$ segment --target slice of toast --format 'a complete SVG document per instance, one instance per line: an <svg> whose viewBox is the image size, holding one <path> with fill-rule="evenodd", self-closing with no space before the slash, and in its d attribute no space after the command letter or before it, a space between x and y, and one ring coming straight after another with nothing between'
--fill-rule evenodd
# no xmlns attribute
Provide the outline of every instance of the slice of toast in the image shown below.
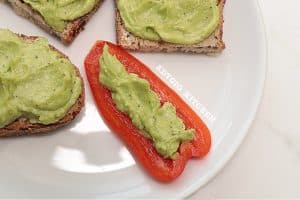
<svg viewBox="0 0 300 200"><path fill-rule="evenodd" d="M57 122L53 124L48 125L38 124L32 124L28 119L24 118L20 118L15 121L12 123L2 128L0 128L0 137L4 137L19 136L25 135L44 134L57 129L71 122L80 112L84 105L85 101L85 97L83 80L77 67L74 64L74 69L76 70L76 74L81 80L82 89L81 94L74 105L73 105L65 116ZM31 36L20 35L23 39L28 41L32 41L38 38L39 37ZM50 48L54 51L57 51L63 57L67 59L69 59L68 57L54 47L50 45L49 44Z"/></svg>
<svg viewBox="0 0 300 200"><path fill-rule="evenodd" d="M67 44L71 43L74 39L84 28L84 26L98 9L102 3L104 1L102 0L98 0L97 4L94 7L90 12L83 16L79 18L72 21L68 22L63 32L59 32L54 29L46 23L43 17L39 12L34 10L30 5L26 3L21 0L8 0L15 12L19 15L29 19L30 20L48 32L58 37L63 43Z"/></svg>
<svg viewBox="0 0 300 200"><path fill-rule="evenodd" d="M134 35L127 31L123 23L119 12L116 8L116 24L117 44L128 50L146 52L178 52L193 53L202 54L213 55L221 53L224 48L225 50L225 45L223 41L223 10L226 0L219 0L218 5L220 12L220 18L219 25L213 34L205 40L198 44L189 45L175 44L170 43L161 41L154 41L143 39ZM116 5L118 0L115 0Z"/></svg>

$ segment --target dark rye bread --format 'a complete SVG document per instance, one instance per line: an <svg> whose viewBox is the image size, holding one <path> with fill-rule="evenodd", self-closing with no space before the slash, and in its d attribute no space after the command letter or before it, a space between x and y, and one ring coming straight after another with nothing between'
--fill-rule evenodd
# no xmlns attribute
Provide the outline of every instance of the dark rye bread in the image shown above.
<svg viewBox="0 0 300 200"><path fill-rule="evenodd" d="M8 0L14 10L17 14L26 18L30 20L51 34L52 34L58 37L63 43L67 44L71 43L74 39L84 28L84 26L92 16L98 9L102 3L104 1L102 0L98 0L97 4L94 7L90 12L83 16L79 18L72 21L68 22L63 32L59 32L55 30L45 22L44 18L28 4L21 0Z"/></svg>
<svg viewBox="0 0 300 200"><path fill-rule="evenodd" d="M25 135L44 134L57 129L71 122L80 112L84 105L85 101L85 97L83 80L78 69L75 65L73 65L76 72L76 75L81 79L82 91L80 96L76 102L64 117L54 124L47 125L37 124L32 124L28 119L24 118L20 118L15 121L12 123L2 128L0 128L0 137L22 136ZM28 41L32 41L38 38L39 37L31 36L20 35L23 39ZM59 53L63 57L67 59L69 59L68 57L54 47L50 45L49 45L51 49Z"/></svg>
<svg viewBox="0 0 300 200"><path fill-rule="evenodd" d="M174 44L166 42L160 41L154 41L143 39L134 35L127 31L123 23L119 12L116 8L116 24L117 44L128 50L146 52L176 52L195 53L200 54L215 55L221 53L224 48L225 50L225 45L223 41L223 21L224 23L223 15L223 11L226 0L219 0L218 5L220 12L220 18L219 25L215 31L212 35L202 42L198 44L190 45ZM116 5L118 0L115 0Z"/></svg>

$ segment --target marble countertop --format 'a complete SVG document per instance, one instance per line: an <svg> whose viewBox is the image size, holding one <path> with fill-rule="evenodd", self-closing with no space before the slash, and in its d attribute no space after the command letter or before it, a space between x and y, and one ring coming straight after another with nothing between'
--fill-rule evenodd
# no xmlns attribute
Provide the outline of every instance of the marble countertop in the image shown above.
<svg viewBox="0 0 300 200"><path fill-rule="evenodd" d="M194 200L203 199L207 200L212 199L236 199L295 198L300 198L300 118L298 114L300 111L300 96L298 93L300 89L300 14L299 9L300 5L300 1L294 0L258 0L260 4L266 27L268 42L269 59L267 79L263 98L256 118L245 140L230 162L226 166L214 179L205 186L199 190L188 199Z"/></svg>

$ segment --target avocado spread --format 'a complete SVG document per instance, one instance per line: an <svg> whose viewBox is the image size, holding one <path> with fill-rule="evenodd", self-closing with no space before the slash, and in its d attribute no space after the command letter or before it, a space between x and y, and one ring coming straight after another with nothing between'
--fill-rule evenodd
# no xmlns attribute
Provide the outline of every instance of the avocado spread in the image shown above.
<svg viewBox="0 0 300 200"><path fill-rule="evenodd" d="M214 32L218 25L219 21L219 15L220 15L216 0L118 0L118 9L123 22L127 30L133 34L142 38L145 39L157 41L161 41L180 44L196 44L206 39Z"/></svg>
<svg viewBox="0 0 300 200"><path fill-rule="evenodd" d="M184 142L191 141L194 136L194 130L190 129L186 130L184 123L176 114L176 108L171 103L167 102L161 105L159 97L155 92L151 90L149 82L147 80L140 78L135 74L127 72L125 68L116 57L111 55L107 45L105 45L103 54L100 60L101 70L99 74L99 80L104 85L112 92L112 98L118 109L119 110L125 113L131 118L132 122L143 134L145 136L149 138L154 142L154 146L161 155L167 158L174 158L181 143Z"/></svg>
<svg viewBox="0 0 300 200"><path fill-rule="evenodd" d="M67 21L71 21L83 16L91 11L94 7L97 2L97 0L24 0L24 2L29 4L32 8L40 13L44 18L48 25L49 25L57 31L62 32L64 29Z"/></svg>
<svg viewBox="0 0 300 200"><path fill-rule="evenodd" d="M54 123L64 117L71 107L75 104L81 93L81 81L76 74L73 66L69 60L63 57L57 52L51 49L46 39L40 38L33 41L26 41L16 35L8 30L0 29L0 128L1 128L19 118L24 117L30 120L31 123L38 123L46 125Z"/></svg>

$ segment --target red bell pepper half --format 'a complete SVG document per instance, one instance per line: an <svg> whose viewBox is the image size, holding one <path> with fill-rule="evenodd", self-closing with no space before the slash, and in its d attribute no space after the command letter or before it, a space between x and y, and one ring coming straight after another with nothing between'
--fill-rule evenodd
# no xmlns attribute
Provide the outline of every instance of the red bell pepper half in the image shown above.
<svg viewBox="0 0 300 200"><path fill-rule="evenodd" d="M98 109L109 128L117 134L125 143L135 158L152 176L161 181L167 182L175 179L182 173L188 160L193 157L201 158L208 153L211 145L211 138L210 133L207 127L197 114L183 101L181 97L169 87L145 65L120 47L108 42L98 40L85 59L85 68L88 80ZM172 103L176 108L177 114L183 121L187 129L193 128L195 131L194 139L190 142L182 143L179 148L178 153L175 159L167 159L160 155L153 146L153 142L142 135L138 129L133 124L128 116L117 109L115 104L112 99L110 90L109 90L99 82L99 72L101 67L99 63L99 59L102 55L105 43L109 46L109 50L111 54L116 56L125 67L128 72L137 74L141 78L148 80L151 86L151 89L159 95L161 103L168 102Z"/></svg>

